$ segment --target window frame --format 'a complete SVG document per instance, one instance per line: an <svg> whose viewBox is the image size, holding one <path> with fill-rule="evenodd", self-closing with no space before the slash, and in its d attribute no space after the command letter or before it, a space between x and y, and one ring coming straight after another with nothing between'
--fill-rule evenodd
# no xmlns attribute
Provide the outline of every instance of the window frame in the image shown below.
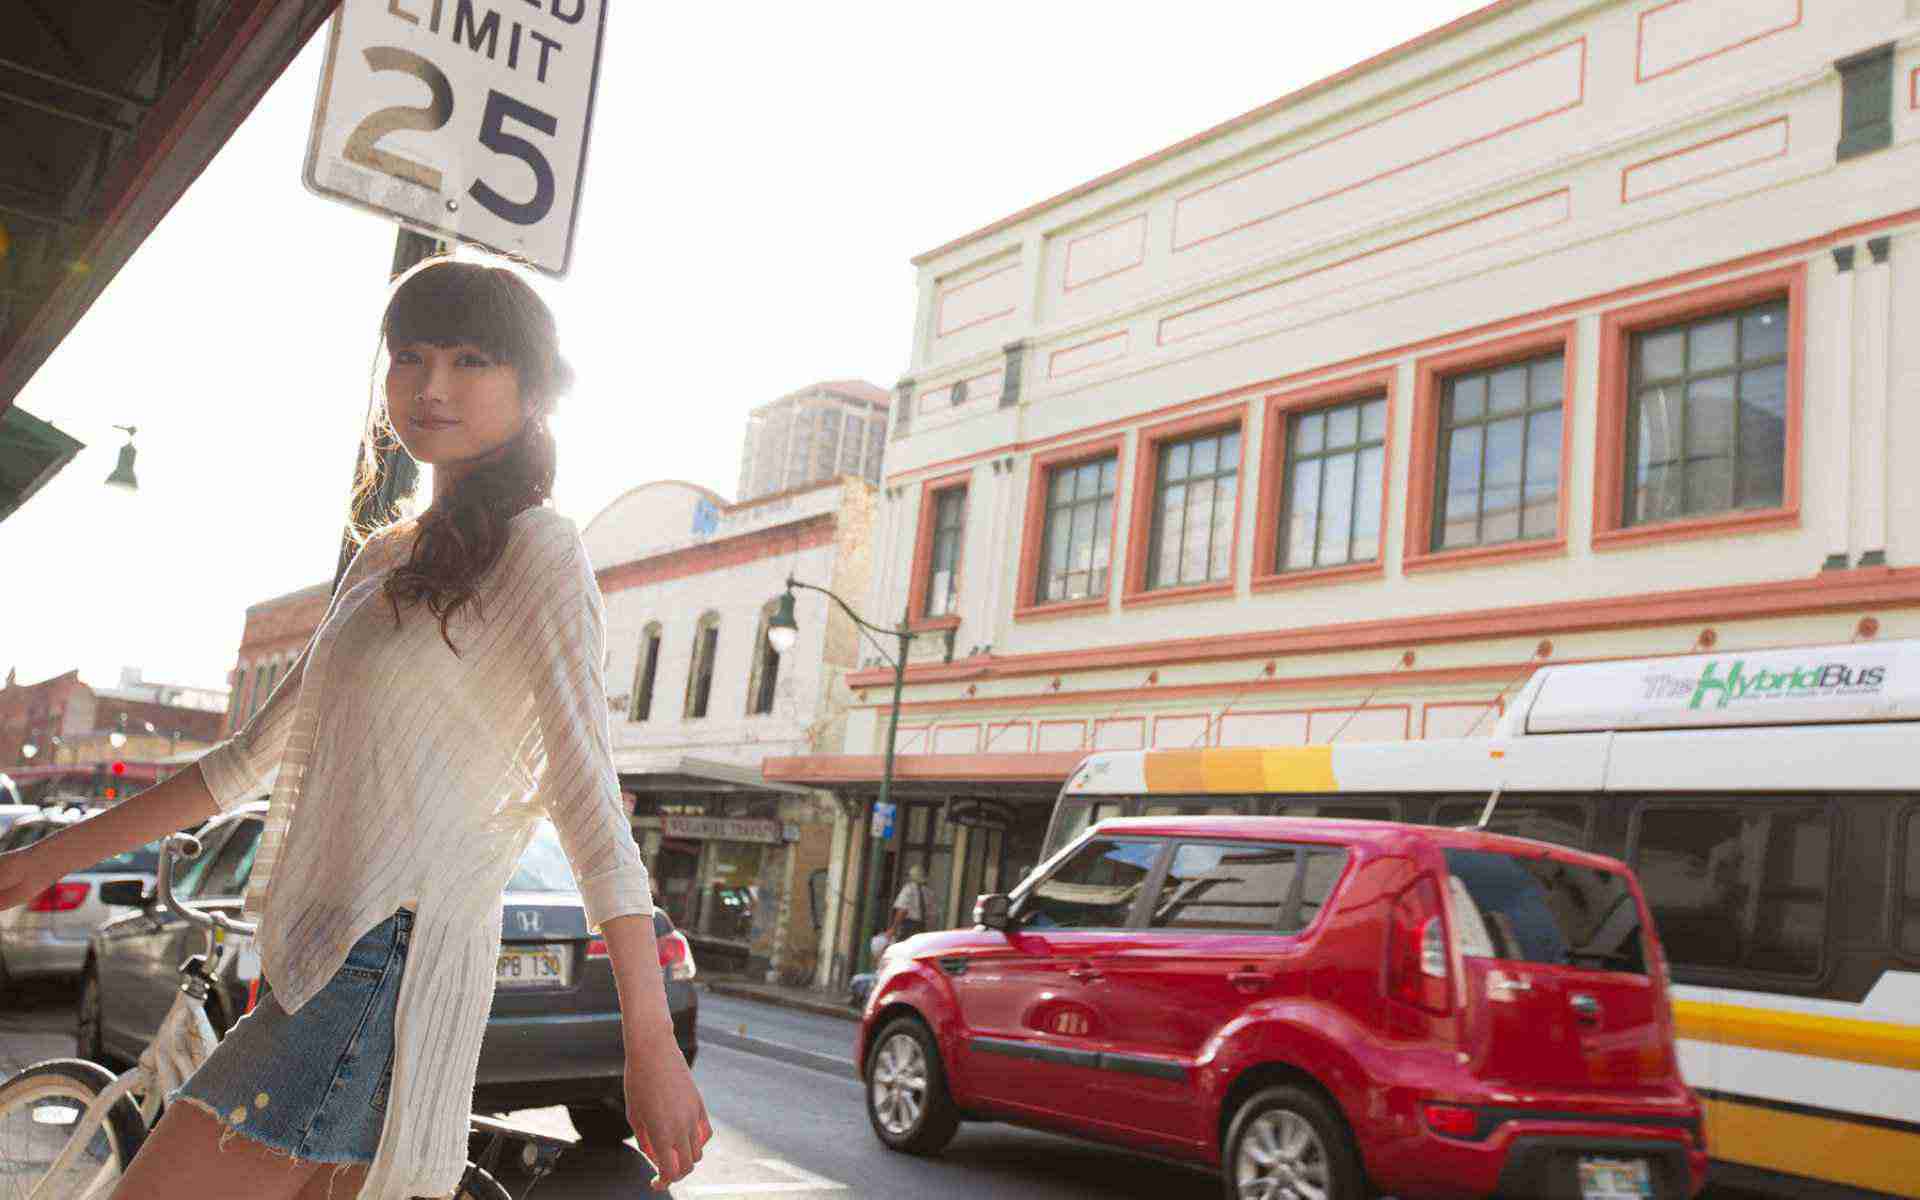
<svg viewBox="0 0 1920 1200"><path fill-rule="evenodd" d="M1577 321L1568 321L1423 357L1415 362L1414 416L1402 569L1407 572L1508 560L1563 556L1567 552L1576 410L1577 358ZM1433 542L1441 507L1438 491L1442 474L1440 458L1441 416L1450 380L1464 375L1493 370L1557 353L1563 360L1558 528L1552 537L1435 550Z"/></svg>
<svg viewBox="0 0 1920 1200"><path fill-rule="evenodd" d="M1143 888L1143 910L1135 914L1139 931L1184 939L1198 937L1233 938L1278 938L1299 939L1308 936L1325 916L1331 900L1337 895L1356 858L1352 846L1343 843L1282 840L1215 838L1201 836L1166 835L1167 846ZM1269 848L1295 851L1298 858L1289 892L1275 916L1275 928L1200 929L1152 924L1152 907L1181 847L1189 845ZM1303 898L1306 879L1306 856L1316 853L1336 855L1341 859L1340 869L1312 921L1293 928L1279 928L1282 918L1292 915L1297 921Z"/></svg>
<svg viewBox="0 0 1920 1200"><path fill-rule="evenodd" d="M1081 613L1108 607L1125 564L1116 560L1123 552L1120 524L1127 497L1125 434L1087 440L1035 454L1029 459L1027 499L1021 542L1020 570L1014 584L1017 588L1013 616L1017 620ZM1077 599L1047 602L1039 600L1047 508L1046 500L1054 470L1074 468L1109 456L1115 460L1115 494L1109 539L1110 555L1106 593Z"/></svg>
<svg viewBox="0 0 1920 1200"><path fill-rule="evenodd" d="M765 603L759 616L747 683L745 713L748 717L772 715L777 701L776 693L782 655L774 649L767 635L770 622L780 602L776 599Z"/></svg>
<svg viewBox="0 0 1920 1200"><path fill-rule="evenodd" d="M664 641L664 630L660 621L650 621L643 627L635 669L634 683L628 706L628 720L636 724L650 721L653 695L657 688L660 656Z"/></svg>
<svg viewBox="0 0 1920 1200"><path fill-rule="evenodd" d="M1087 844L1096 841L1133 844L1157 844L1158 852L1142 880L1140 895L1135 898L1125 923L1117 926L1078 926L1053 928L1046 932L1064 934L1119 932L1142 929L1158 880L1164 877L1174 839L1161 835L1094 835L1095 821L1080 837L1063 849L1043 874L1036 868L1021 885L1022 891L1010 908L1009 921L1014 930L1025 930L1020 922L1038 889L1059 874Z"/></svg>
<svg viewBox="0 0 1920 1200"><path fill-rule="evenodd" d="M1674 793L1620 796L1630 807L1623 858L1635 874L1661 946L1661 957L1667 961L1676 983L1714 986L1725 984L1755 986L1777 992L1817 994L1833 976L1842 958L1834 937L1838 909L1836 881L1843 871L1846 834L1843 803L1832 793ZM1689 965L1675 959L1664 935L1660 934L1655 902L1644 883L1641 855L1645 813L1651 808L1669 811L1681 809L1751 815L1766 806L1822 811L1827 819L1829 850L1822 902L1823 927L1818 942L1819 963L1810 975L1799 975L1741 967Z"/></svg>
<svg viewBox="0 0 1920 1200"><path fill-rule="evenodd" d="M940 630L959 627L961 620L958 610L962 592L957 574L965 560L964 545L968 530L968 514L964 508L971 499L970 490L973 471L970 468L926 481L922 486L915 538L910 585L908 625L913 630ZM930 596L933 543L935 537L940 498L957 490L961 492L963 509L958 535L960 545L956 548L954 598L955 611L936 617L925 615Z"/></svg>
<svg viewBox="0 0 1920 1200"><path fill-rule="evenodd" d="M715 676L720 622L719 613L709 610L696 621L692 652L690 656L685 698L683 708L683 720L705 720L712 712L712 683ZM700 691L704 673L705 690L696 706L696 696Z"/></svg>
<svg viewBox="0 0 1920 1200"><path fill-rule="evenodd" d="M1593 493L1592 544L1596 551L1674 539L1717 536L1730 532L1794 527L1800 524L1802 497L1804 379L1806 366L1806 261L1788 265L1606 312L1602 316L1597 408L1597 439ZM1631 343L1634 335L1667 326L1731 312L1783 298L1788 307L1782 502L1777 508L1749 509L1629 526L1625 524L1627 421L1631 408Z"/></svg>
<svg viewBox="0 0 1920 1200"><path fill-rule="evenodd" d="M1236 588L1239 574L1239 536L1247 484L1247 449L1251 413L1245 401L1139 429L1134 450L1124 586L1122 596L1123 607L1230 595ZM1160 487L1160 462L1164 446L1230 433L1239 433L1239 455L1234 465L1235 493L1228 548L1228 572L1225 579L1178 584L1156 584L1151 580Z"/></svg>
<svg viewBox="0 0 1920 1200"><path fill-rule="evenodd" d="M1386 566L1388 520L1393 493L1395 430L1398 408L1399 368L1386 367L1269 395L1262 407L1259 459L1260 474L1251 590L1255 591L1384 576ZM1373 560L1331 566L1283 569L1280 564L1279 537L1288 485L1287 434L1291 416L1373 398L1383 396L1386 402L1379 526L1380 547Z"/></svg>

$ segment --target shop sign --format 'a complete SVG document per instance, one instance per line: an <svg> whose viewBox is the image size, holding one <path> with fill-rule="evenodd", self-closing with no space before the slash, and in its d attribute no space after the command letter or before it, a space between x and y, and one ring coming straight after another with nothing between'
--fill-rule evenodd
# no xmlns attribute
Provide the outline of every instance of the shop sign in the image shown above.
<svg viewBox="0 0 1920 1200"><path fill-rule="evenodd" d="M884 839L892 837L897 807L893 802L875 803L872 819L871 838Z"/></svg>
<svg viewBox="0 0 1920 1200"><path fill-rule="evenodd" d="M508 7L474 0L345 0L336 12L311 129L304 180L316 194L391 217L431 234L472 242L522 259L539 270L561 276L567 269L576 225L607 6L606 0L533 0Z"/></svg>
<svg viewBox="0 0 1920 1200"><path fill-rule="evenodd" d="M663 836L673 838L778 844L784 839L781 822L766 819L726 818L674 815L669 814L660 818Z"/></svg>
<svg viewBox="0 0 1920 1200"><path fill-rule="evenodd" d="M1013 825L1015 816L1011 808L1000 802L983 799L952 800L948 807L946 819L951 825L990 830L1007 830Z"/></svg>

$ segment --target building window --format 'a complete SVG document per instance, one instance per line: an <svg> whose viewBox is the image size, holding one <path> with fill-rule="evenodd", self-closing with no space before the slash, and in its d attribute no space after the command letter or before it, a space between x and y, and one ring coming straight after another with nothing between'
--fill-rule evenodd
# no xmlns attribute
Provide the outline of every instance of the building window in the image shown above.
<svg viewBox="0 0 1920 1200"><path fill-rule="evenodd" d="M938 492L934 499L924 616L939 617L953 615L957 611L959 565L967 495L967 487L961 486Z"/></svg>
<svg viewBox="0 0 1920 1200"><path fill-rule="evenodd" d="M710 612L701 617L696 627L693 656L690 665L684 714L687 719L700 719L706 717L711 696L719 628L719 615Z"/></svg>
<svg viewBox="0 0 1920 1200"><path fill-rule="evenodd" d="M754 664L748 684L748 715L764 715L773 713L779 670L782 656L774 650L767 636L767 627L778 605L778 600L763 605L754 645Z"/></svg>
<svg viewBox="0 0 1920 1200"><path fill-rule="evenodd" d="M267 694L266 689L269 668L266 664L262 664L255 668L253 687L250 695L247 715L249 720L258 709Z"/></svg>
<svg viewBox="0 0 1920 1200"><path fill-rule="evenodd" d="M1053 467L1048 470L1043 530L1043 544L1036 593L1039 604L1096 597L1108 592L1111 566L1111 539L1117 478L1117 454Z"/></svg>
<svg viewBox="0 0 1920 1200"><path fill-rule="evenodd" d="M1193 437L1160 442L1157 447L1150 539L1146 567L1146 588L1153 589L1228 580L1232 572L1234 521L1237 510L1241 433L1238 426Z"/></svg>
<svg viewBox="0 0 1920 1200"><path fill-rule="evenodd" d="M649 720L658 670L662 638L662 627L657 622L648 624L642 634L636 665L635 680L628 718L636 723Z"/></svg>
<svg viewBox="0 0 1920 1200"><path fill-rule="evenodd" d="M1711 314L1632 333L1629 346L1630 388L1626 425L1623 525L1629 527L1744 510L1780 508L1784 502L1788 427L1789 302L1776 299L1734 311Z"/></svg>
<svg viewBox="0 0 1920 1200"><path fill-rule="evenodd" d="M1387 401L1383 395L1292 414L1287 421L1281 516L1275 563L1284 572L1375 561L1379 556L1384 473Z"/></svg>
<svg viewBox="0 0 1920 1200"><path fill-rule="evenodd" d="M1525 361L1451 376L1443 382L1437 451L1436 512L1430 549L1438 551L1557 536L1559 524L1565 357L1557 353Z"/></svg>

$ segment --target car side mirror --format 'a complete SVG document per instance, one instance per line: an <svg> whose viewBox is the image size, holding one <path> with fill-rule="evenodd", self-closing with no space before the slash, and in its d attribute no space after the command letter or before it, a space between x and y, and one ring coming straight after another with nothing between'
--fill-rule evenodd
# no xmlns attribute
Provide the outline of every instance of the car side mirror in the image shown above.
<svg viewBox="0 0 1920 1200"><path fill-rule="evenodd" d="M978 897L974 911L974 923L990 929L1005 931L1011 927L1011 900L1006 894L983 894Z"/></svg>
<svg viewBox="0 0 1920 1200"><path fill-rule="evenodd" d="M99 896L102 903L114 907L147 909L151 907L154 897L146 891L146 882L136 879L107 881L99 886Z"/></svg>

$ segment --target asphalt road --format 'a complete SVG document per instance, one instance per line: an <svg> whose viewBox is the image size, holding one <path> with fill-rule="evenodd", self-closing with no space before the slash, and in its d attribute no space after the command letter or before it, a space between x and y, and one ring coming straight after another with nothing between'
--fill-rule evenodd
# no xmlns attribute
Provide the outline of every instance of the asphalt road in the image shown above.
<svg viewBox="0 0 1920 1200"><path fill-rule="evenodd" d="M701 1046L695 1074L712 1117L716 1135L696 1173L671 1191L671 1200L759 1200L764 1197L822 1200L907 1197L911 1200L976 1200L980 1197L1016 1197L1022 1200L1176 1200L1220 1195L1217 1180L1180 1167L1064 1138L997 1125L966 1126L941 1156L922 1160L884 1150L867 1125L860 1086L851 1076L852 1022L702 992ZM501 1176L517 1200L630 1200L649 1195L651 1172L631 1143L613 1150L570 1150L554 1174L538 1182L508 1172ZM35 984L0 998L0 1076L39 1058L71 1056L73 987ZM512 1113L506 1120L530 1129L569 1139L574 1134L563 1108L544 1108ZM1716 1188L1710 1200L1751 1200Z"/></svg>

